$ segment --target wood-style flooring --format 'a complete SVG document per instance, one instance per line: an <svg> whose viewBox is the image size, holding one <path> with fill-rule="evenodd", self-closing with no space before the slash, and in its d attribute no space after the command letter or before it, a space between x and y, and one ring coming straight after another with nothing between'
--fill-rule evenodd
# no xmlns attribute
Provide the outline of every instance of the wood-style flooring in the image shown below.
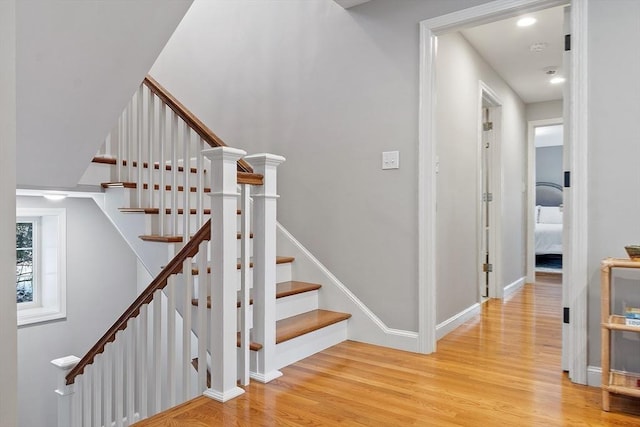
<svg viewBox="0 0 640 427"><path fill-rule="evenodd" d="M348 341L283 369L284 376L267 384L252 382L244 395L224 404L202 397L137 424L136 427L182 426L521 426L640 426L640 401L617 396L612 399L612 413L600 411L600 389L572 384L561 370L561 287L556 275L544 275L533 285L527 285L505 301L491 300L482 305L482 315L468 322L438 342L437 353L430 355L422 355Z"/></svg>

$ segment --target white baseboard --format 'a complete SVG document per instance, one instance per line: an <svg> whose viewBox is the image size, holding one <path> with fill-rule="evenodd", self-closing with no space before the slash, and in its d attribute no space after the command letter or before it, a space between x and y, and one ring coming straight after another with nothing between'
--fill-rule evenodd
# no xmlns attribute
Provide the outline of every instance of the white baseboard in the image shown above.
<svg viewBox="0 0 640 427"><path fill-rule="evenodd" d="M602 372L601 367L597 366L587 366L587 385L594 387L601 387L602 381L602 376L601 378Z"/></svg>
<svg viewBox="0 0 640 427"><path fill-rule="evenodd" d="M346 312L352 315L348 323L348 339L409 351L418 352L418 332L390 328L378 317L334 275L280 224L277 223L277 243L279 253L295 256L295 261L292 265L294 279L318 283L323 286L320 293L319 308Z"/></svg>
<svg viewBox="0 0 640 427"><path fill-rule="evenodd" d="M523 276L510 284L504 287L503 294L503 299L507 298L517 291L523 287L526 282L526 277Z"/></svg>
<svg viewBox="0 0 640 427"><path fill-rule="evenodd" d="M437 325L436 328L436 340L440 340L440 339L460 326L470 319L480 314L480 303L476 303L471 306Z"/></svg>

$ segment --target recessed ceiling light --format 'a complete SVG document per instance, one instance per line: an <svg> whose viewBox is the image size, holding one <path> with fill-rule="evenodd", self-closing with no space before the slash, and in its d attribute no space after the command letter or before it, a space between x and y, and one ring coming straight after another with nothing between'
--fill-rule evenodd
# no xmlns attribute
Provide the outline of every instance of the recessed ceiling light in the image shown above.
<svg viewBox="0 0 640 427"><path fill-rule="evenodd" d="M44 194L44 197L49 200L54 201L59 201L64 199L68 196L66 194L56 193L52 193L48 194Z"/></svg>
<svg viewBox="0 0 640 427"><path fill-rule="evenodd" d="M560 76L556 76L549 80L550 83L553 84L560 84L564 82L565 82L566 79L564 77Z"/></svg>
<svg viewBox="0 0 640 427"><path fill-rule="evenodd" d="M536 18L530 17L523 17L517 21L517 26L521 27L525 27L530 26L537 22Z"/></svg>

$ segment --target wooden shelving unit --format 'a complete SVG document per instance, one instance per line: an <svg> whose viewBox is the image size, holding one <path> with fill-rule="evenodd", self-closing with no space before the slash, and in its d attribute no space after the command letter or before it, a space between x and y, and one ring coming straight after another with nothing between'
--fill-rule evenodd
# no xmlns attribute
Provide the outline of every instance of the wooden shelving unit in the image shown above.
<svg viewBox="0 0 640 427"><path fill-rule="evenodd" d="M640 261L625 259L605 258L601 264L601 280L602 344L601 356L602 364L602 409L608 412L610 408L610 393L640 397L640 373L624 372L611 369L611 331L624 331L640 333L640 327L625 325L625 317L611 313L611 273L613 268L640 268Z"/></svg>

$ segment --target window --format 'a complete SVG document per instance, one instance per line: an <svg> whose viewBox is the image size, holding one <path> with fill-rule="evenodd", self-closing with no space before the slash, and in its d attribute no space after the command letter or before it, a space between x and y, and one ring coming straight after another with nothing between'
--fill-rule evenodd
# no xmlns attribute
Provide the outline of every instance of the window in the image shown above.
<svg viewBox="0 0 640 427"><path fill-rule="evenodd" d="M26 209L18 208L17 212L16 231L16 299L18 311L18 325L23 325L62 318L66 317L66 209Z"/></svg>
<svg viewBox="0 0 640 427"><path fill-rule="evenodd" d="M38 287L33 281L38 275L34 269L37 264L36 258L37 250L35 247L37 240L37 220L28 218L21 218L16 224L16 300L20 308L24 308L29 304L34 304L34 299L37 299L37 294L34 296L34 289Z"/></svg>

